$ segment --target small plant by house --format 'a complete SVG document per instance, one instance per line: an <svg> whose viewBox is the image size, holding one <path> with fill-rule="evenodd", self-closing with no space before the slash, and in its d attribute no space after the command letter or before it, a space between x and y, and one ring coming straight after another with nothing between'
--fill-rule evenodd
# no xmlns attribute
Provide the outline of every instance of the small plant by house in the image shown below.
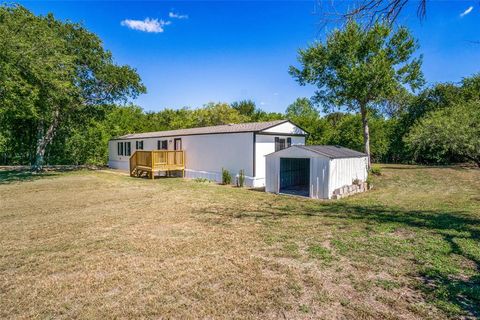
<svg viewBox="0 0 480 320"><path fill-rule="evenodd" d="M207 183L211 182L210 180L206 178L201 178L200 177L193 179L194 182L201 183Z"/></svg>
<svg viewBox="0 0 480 320"><path fill-rule="evenodd" d="M245 182L245 174L243 169L242 168L239 172L239 173L237 177L237 182L236 180L237 187L243 187Z"/></svg>
<svg viewBox="0 0 480 320"><path fill-rule="evenodd" d="M370 173L374 175L381 175L381 167L377 165L373 165L370 169Z"/></svg>
<svg viewBox="0 0 480 320"><path fill-rule="evenodd" d="M222 169L222 184L227 185L231 184L232 180L232 177L229 171L223 168Z"/></svg>

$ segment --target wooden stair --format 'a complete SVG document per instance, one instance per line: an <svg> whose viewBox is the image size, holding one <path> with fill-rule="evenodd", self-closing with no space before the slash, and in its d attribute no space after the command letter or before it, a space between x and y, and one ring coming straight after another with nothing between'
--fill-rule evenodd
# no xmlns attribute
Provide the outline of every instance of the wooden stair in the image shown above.
<svg viewBox="0 0 480 320"><path fill-rule="evenodd" d="M171 171L182 171L182 177L184 177L185 169L185 152L182 150L158 150L150 151L136 150L129 160L129 171L131 177L143 177L145 176L154 180L155 173L166 172L166 174L170 175Z"/></svg>

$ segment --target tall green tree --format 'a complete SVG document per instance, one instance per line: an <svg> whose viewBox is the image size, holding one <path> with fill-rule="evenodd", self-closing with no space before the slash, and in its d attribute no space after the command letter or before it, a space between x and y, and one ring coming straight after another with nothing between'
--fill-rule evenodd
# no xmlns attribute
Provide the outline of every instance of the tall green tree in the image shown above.
<svg viewBox="0 0 480 320"><path fill-rule="evenodd" d="M440 163L444 163L446 159L450 159L453 155L458 160L467 160L476 163L480 168L480 100L474 100L469 102L456 105L450 108L445 108L435 111L429 113L416 124L405 138L405 142L413 151L414 159L418 161L434 161Z"/></svg>
<svg viewBox="0 0 480 320"><path fill-rule="evenodd" d="M52 15L36 16L22 6L15 6L2 5L0 10L0 104L3 108L1 118L11 120L13 124L19 121L27 121L35 131L35 153L34 168L42 169L46 150L63 124L67 123L71 117L77 117L81 114L97 115L96 110L108 104L124 101L146 91L136 71L129 67L116 65L113 61L111 53L103 48L101 41L97 36L85 29L82 25L58 20Z"/></svg>
<svg viewBox="0 0 480 320"><path fill-rule="evenodd" d="M197 109L193 110L193 116L195 120L194 127L198 127L220 125L232 123L239 123L246 122L250 119L246 116L241 114L235 109L231 107L226 103L208 103L202 108Z"/></svg>
<svg viewBox="0 0 480 320"><path fill-rule="evenodd" d="M328 122L324 119L322 119L319 112L308 98L297 98L293 103L288 106L285 112L287 118L306 130L309 134L307 138L307 143L312 144L325 144L329 136L328 127Z"/></svg>
<svg viewBox="0 0 480 320"><path fill-rule="evenodd" d="M370 167L370 137L368 119L368 109L382 110L386 103L395 96L403 92L408 88L415 90L421 87L424 82L421 70L421 57L414 58L413 53L418 47L417 43L406 28L400 28L395 31L388 25L377 23L370 28L364 30L357 22L351 21L341 30L336 30L329 34L324 43L317 43L299 52L299 61L302 66L300 70L292 65L289 73L302 85L311 84L316 85L317 89L313 98L315 102L323 105L327 110L344 107L349 111L360 112L362 119L364 142L364 150L368 157Z"/></svg>
<svg viewBox="0 0 480 320"><path fill-rule="evenodd" d="M238 101L231 103L231 107L239 112L240 114L250 118L254 118L256 113L257 109L255 102L251 100L240 100L242 101Z"/></svg>

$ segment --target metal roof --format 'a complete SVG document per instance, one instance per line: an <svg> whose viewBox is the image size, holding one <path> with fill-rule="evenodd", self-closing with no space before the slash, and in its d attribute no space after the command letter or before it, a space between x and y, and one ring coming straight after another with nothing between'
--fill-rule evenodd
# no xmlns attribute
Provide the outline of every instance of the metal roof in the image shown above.
<svg viewBox="0 0 480 320"><path fill-rule="evenodd" d="M329 145L296 145L293 147L296 147L304 149L320 154L329 158L344 158L363 157L368 156L364 153L347 148L339 146Z"/></svg>
<svg viewBox="0 0 480 320"><path fill-rule="evenodd" d="M111 140L132 139L138 139L162 137L179 136L192 135L209 134L230 133L253 132L259 132L289 121L290 120L274 120L276 121L233 124L204 127L163 131L131 134L129 134L114 138Z"/></svg>

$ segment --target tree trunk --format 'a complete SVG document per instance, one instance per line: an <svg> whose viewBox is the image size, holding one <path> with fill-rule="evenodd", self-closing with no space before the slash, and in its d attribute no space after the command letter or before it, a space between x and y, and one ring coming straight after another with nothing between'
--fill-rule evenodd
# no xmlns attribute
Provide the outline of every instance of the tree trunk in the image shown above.
<svg viewBox="0 0 480 320"><path fill-rule="evenodd" d="M366 105L361 105L360 109L361 109L362 122L363 126L364 146L364 151L367 155L367 164L369 170L371 168L371 164L370 143L370 138L368 120L367 110Z"/></svg>
<svg viewBox="0 0 480 320"><path fill-rule="evenodd" d="M37 144L35 156L35 161L32 169L38 172L43 169L45 152L47 147L52 140L55 134L58 125L59 111L54 111L52 122L46 132L44 132L44 127L43 122L40 122L38 127L37 134Z"/></svg>

